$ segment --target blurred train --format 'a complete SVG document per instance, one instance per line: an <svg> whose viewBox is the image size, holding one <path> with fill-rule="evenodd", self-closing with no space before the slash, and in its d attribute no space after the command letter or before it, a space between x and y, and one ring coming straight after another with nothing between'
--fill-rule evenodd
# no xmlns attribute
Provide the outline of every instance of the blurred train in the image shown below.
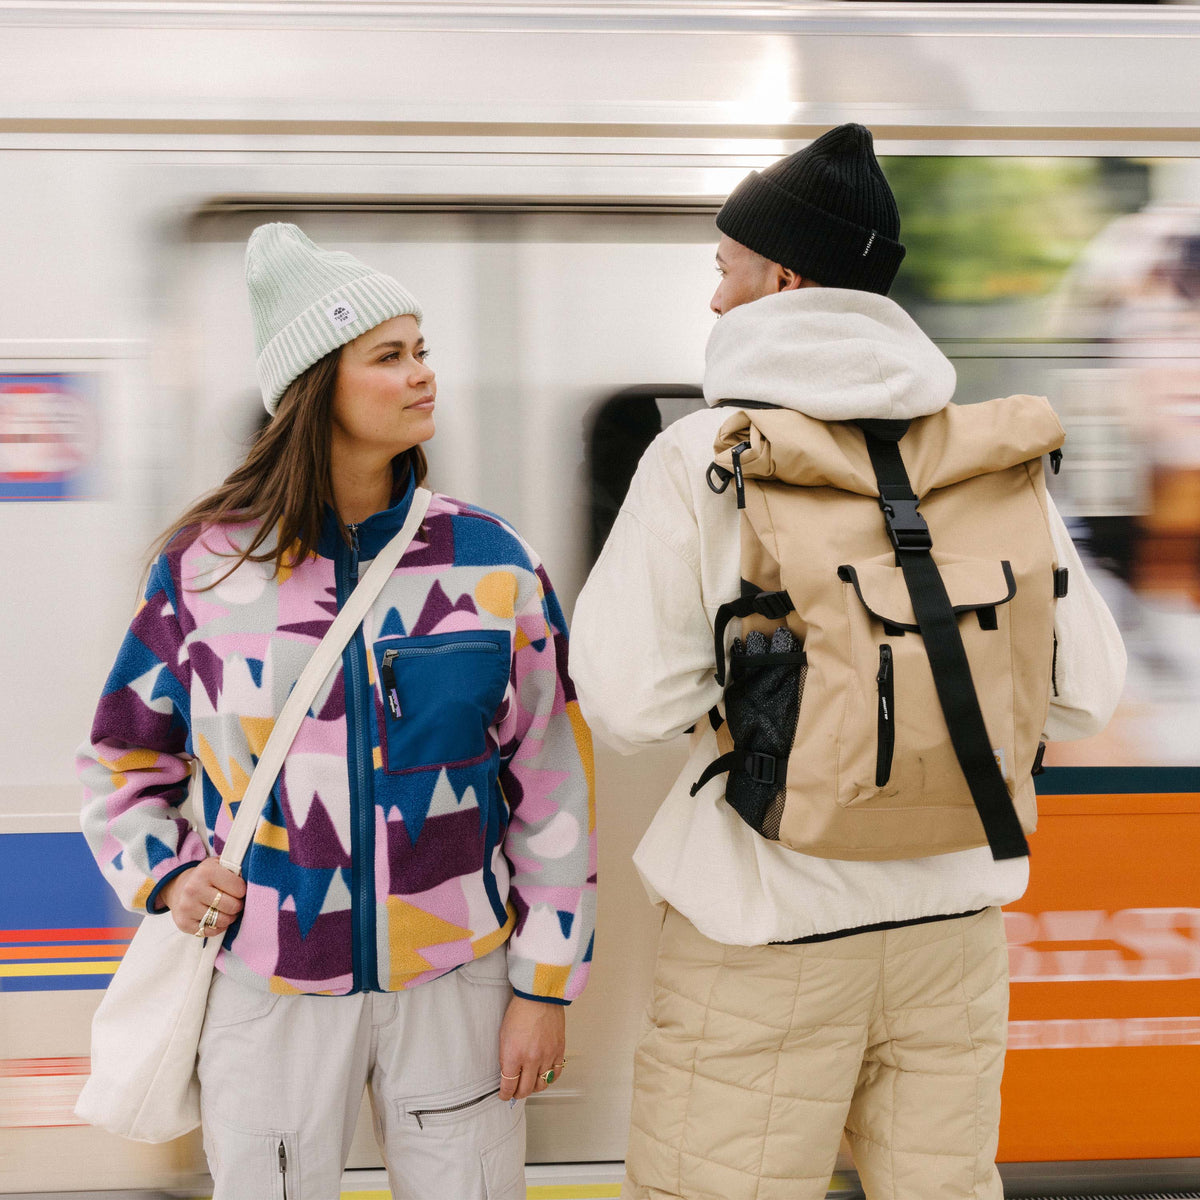
<svg viewBox="0 0 1200 1200"><path fill-rule="evenodd" d="M72 760L130 614L153 536L242 456L260 415L241 262L246 235L260 222L282 218L399 276L422 300L439 380L439 430L431 449L433 486L507 514L540 551L570 609L640 452L659 428L695 407L711 313L715 209L739 179L844 119L869 124L899 195L909 256L896 292L957 364L963 402L1019 391L1050 393L1070 432L1059 500L1122 624L1131 652L1130 686L1111 730L1092 742L1056 747L1045 777L1030 894L1008 914L1014 992L1000 1159L1011 1195L1200 1186L1200 180L1200 11L1177 7L676 0L598 3L323 0L0 0L0 629L0 1193L126 1188L195 1195L196 1142L153 1148L123 1143L75 1122L70 1107L87 1070L89 1018L136 922L114 906L81 840ZM669 746L627 760L599 750L602 878L594 983L570 1012L570 1074L530 1106L530 1162L619 1163L624 1152L633 1048L646 998L657 926L629 857L685 752ZM377 1163L367 1122L350 1166Z"/></svg>

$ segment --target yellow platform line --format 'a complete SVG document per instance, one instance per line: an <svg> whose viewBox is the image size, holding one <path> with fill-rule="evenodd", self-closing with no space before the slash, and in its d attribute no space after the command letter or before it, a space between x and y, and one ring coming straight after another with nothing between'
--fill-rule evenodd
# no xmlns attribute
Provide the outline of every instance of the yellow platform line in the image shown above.
<svg viewBox="0 0 1200 1200"><path fill-rule="evenodd" d="M119 960L105 962L78 962L11 964L0 964L0 977L15 976L83 975L114 974L119 965Z"/></svg>
<svg viewBox="0 0 1200 1200"><path fill-rule="evenodd" d="M620 1196L621 1185L614 1183L600 1184L552 1185L528 1186L527 1191L527 1200L604 1200Z"/></svg>
<svg viewBox="0 0 1200 1200"><path fill-rule="evenodd" d="M620 1196L620 1183L603 1183L601 1184L547 1185L528 1186L526 1195L528 1200L609 1200ZM340 1200L390 1200L391 1194L388 1190L366 1190L342 1191ZM211 1200L211 1197L196 1197L192 1200Z"/></svg>

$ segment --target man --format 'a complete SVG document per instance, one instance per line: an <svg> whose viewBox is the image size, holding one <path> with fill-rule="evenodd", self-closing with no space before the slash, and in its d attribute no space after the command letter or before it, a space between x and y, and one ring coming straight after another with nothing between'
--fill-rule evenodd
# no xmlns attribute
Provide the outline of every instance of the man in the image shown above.
<svg viewBox="0 0 1200 1200"><path fill-rule="evenodd" d="M690 789L718 752L707 714L723 697L713 671L715 610L740 594L739 513L730 493L716 495L705 482L716 437L731 410L710 408L673 424L647 449L607 544L574 610L571 668L583 710L599 736L625 753L693 729L693 755L637 850L635 863L664 916L649 1025L637 1049L625 1200L804 1200L824 1196L844 1129L871 1200L1001 1200L995 1161L1007 1016L1007 956L999 906L1019 899L1028 884L1027 857L993 858L988 846L893 861L847 861L809 856L758 835L724 800L726 775L717 774L692 797ZM710 305L720 318L708 345L704 393L710 406L725 398L793 409L824 421L924 417L947 406L956 387L953 366L887 294L903 256L896 205L864 127L846 124L738 186L718 215L720 283ZM1058 565L1069 568L1070 588L1054 614L1058 650L1046 736L1053 739L1088 737L1107 723L1123 685L1125 657L1113 620L1084 572L1059 515L1049 506L1049 531Z"/></svg>

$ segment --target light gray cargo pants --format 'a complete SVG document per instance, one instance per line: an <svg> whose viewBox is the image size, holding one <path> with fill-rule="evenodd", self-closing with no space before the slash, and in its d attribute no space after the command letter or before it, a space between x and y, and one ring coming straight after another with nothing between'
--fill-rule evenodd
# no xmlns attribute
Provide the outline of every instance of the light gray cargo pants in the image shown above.
<svg viewBox="0 0 1200 1200"><path fill-rule="evenodd" d="M332 997L276 995L253 990L218 973L214 976L199 1053L205 1150L215 1182L214 1200L337 1200L363 1092L369 1086L376 1132L395 1200L524 1200L525 1121L523 1100L512 1106L499 1099L498 1033L511 994L504 948L410 991Z"/></svg>

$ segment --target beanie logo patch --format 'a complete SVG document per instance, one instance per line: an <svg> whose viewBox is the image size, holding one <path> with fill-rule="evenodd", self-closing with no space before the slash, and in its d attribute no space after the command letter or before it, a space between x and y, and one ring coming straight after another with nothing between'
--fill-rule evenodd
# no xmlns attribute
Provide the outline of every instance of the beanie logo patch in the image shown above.
<svg viewBox="0 0 1200 1200"><path fill-rule="evenodd" d="M335 328L341 328L355 321L357 317L352 307L347 302L340 302L326 310L329 319Z"/></svg>

